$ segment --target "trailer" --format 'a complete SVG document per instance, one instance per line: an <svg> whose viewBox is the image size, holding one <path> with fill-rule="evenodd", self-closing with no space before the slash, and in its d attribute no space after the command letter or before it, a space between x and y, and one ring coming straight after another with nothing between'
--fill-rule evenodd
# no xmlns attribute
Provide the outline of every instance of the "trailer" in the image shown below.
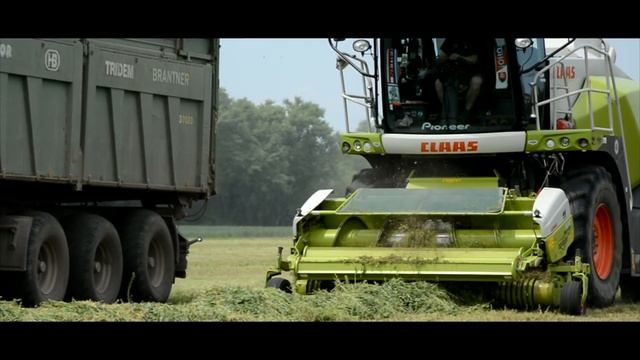
<svg viewBox="0 0 640 360"><path fill-rule="evenodd" d="M166 301L176 277L186 277L189 241L179 233L176 222L186 216L193 201L206 199L214 194L215 136L218 88L218 39L0 39L0 289L4 298L19 298L25 306L34 306L45 300L86 299L111 303L118 299L138 301Z"/></svg>

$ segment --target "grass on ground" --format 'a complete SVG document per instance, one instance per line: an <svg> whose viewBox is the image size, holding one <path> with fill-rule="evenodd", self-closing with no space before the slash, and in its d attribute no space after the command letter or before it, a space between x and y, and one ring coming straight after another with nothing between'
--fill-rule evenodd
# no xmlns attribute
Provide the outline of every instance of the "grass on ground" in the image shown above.
<svg viewBox="0 0 640 360"><path fill-rule="evenodd" d="M271 289L264 288L266 270L275 265L278 245L288 249L292 243L290 236L281 237L209 238L191 248L187 279L177 279L168 304L145 303L139 304L122 303L106 305L86 301L69 303L57 302L46 303L35 309L23 309L13 301L0 301L0 321L358 321L529 321L640 321L640 304L619 304L606 309L590 309L585 317L575 317L562 315L553 310L543 308L526 311L503 309L493 309L486 303L464 305L453 296L434 284L422 282L410 283L391 281L381 285L357 284L341 284L332 292L322 292L309 296L290 295Z"/></svg>

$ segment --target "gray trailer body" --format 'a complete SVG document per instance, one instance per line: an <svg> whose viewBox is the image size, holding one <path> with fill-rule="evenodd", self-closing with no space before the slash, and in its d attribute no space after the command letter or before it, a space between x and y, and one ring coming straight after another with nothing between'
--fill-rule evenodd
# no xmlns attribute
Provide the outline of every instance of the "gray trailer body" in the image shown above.
<svg viewBox="0 0 640 360"><path fill-rule="evenodd" d="M218 39L0 39L0 179L32 183L27 188L43 184L67 184L55 200L64 201L73 188L73 199L94 200L90 194L108 194L110 200L136 199L145 196L163 197L158 193L170 193L188 198L206 198L213 192L214 138L218 80Z"/></svg>
<svg viewBox="0 0 640 360"><path fill-rule="evenodd" d="M187 216L186 208L196 199L205 199L214 193L215 123L217 114L219 41L215 39L0 39L0 298L22 298L22 305L33 306L47 300L78 299L111 303L119 299L130 301L167 301L175 277L186 277L187 256L191 242L179 233L176 221Z"/></svg>

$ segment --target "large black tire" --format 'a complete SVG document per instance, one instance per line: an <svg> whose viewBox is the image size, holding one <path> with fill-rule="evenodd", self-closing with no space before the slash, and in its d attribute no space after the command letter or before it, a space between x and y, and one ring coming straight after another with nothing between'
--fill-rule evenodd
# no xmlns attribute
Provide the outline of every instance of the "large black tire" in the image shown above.
<svg viewBox="0 0 640 360"><path fill-rule="evenodd" d="M582 295L582 283L579 281L569 281L563 285L561 290L559 308L560 312L565 314L572 315L584 315L586 312L586 307L581 303Z"/></svg>
<svg viewBox="0 0 640 360"><path fill-rule="evenodd" d="M348 196L360 188L368 188L373 187L376 179L376 170L371 168L366 168L368 169L363 169L353 176L351 184L348 185L345 192L345 196Z"/></svg>
<svg viewBox="0 0 640 360"><path fill-rule="evenodd" d="M291 286L290 281L284 278L278 277L274 277L268 280L266 287L269 288L275 288L286 293L292 293L292 289Z"/></svg>
<svg viewBox="0 0 640 360"><path fill-rule="evenodd" d="M123 250L124 268L120 294L122 299L139 302L143 301L166 302L170 294L175 274L175 257L170 234L167 225L160 215L150 210L138 209L128 213L126 217L118 228Z"/></svg>
<svg viewBox="0 0 640 360"><path fill-rule="evenodd" d="M114 226L104 218L97 215L80 213L66 217L62 222L69 244L70 262L71 268L67 298L79 300L91 300L106 303L112 303L117 299L121 286L123 267L122 251L119 236Z"/></svg>
<svg viewBox="0 0 640 360"><path fill-rule="evenodd" d="M351 184L346 187L345 196L348 196L358 189L363 188L394 187L394 179L385 173L384 169L380 168L367 168L361 170L353 176Z"/></svg>
<svg viewBox="0 0 640 360"><path fill-rule="evenodd" d="M27 267L25 272L20 274L18 295L22 300L22 306L32 307L48 300L63 300L67 289L69 274L69 255L66 237L62 227L55 217L45 212L29 211L20 215L34 217L29 238L27 250Z"/></svg>
<svg viewBox="0 0 640 360"><path fill-rule="evenodd" d="M612 305L615 299L620 278L623 246L620 207L611 175L602 167L596 166L589 166L569 174L562 185L571 205L575 231L574 241L570 249L566 260L571 260L575 255L577 249L581 249L582 260L590 264L589 288L588 301L589 305L595 307L606 307Z"/></svg>

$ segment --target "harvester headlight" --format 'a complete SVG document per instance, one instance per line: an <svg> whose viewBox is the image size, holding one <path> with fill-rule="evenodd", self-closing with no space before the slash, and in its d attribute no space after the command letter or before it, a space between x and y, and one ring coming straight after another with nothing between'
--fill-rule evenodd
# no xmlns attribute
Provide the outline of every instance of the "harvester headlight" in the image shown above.
<svg viewBox="0 0 640 360"><path fill-rule="evenodd" d="M347 152L351 149L351 145L347 142L344 142L342 145L342 150L345 154Z"/></svg>
<svg viewBox="0 0 640 360"><path fill-rule="evenodd" d="M516 39L515 40L515 46L521 49L525 49L529 47L533 44L533 42L531 38L518 38Z"/></svg>
<svg viewBox="0 0 640 360"><path fill-rule="evenodd" d="M364 142L363 149L365 153L370 153L373 149L372 144L369 142Z"/></svg>
<svg viewBox="0 0 640 360"><path fill-rule="evenodd" d="M568 147L570 144L570 139L567 137L563 137L560 139L560 143L562 147Z"/></svg>
<svg viewBox="0 0 640 360"><path fill-rule="evenodd" d="M555 141L552 139L548 139L546 142L546 147L549 148L554 148L555 146Z"/></svg>
<svg viewBox="0 0 640 360"><path fill-rule="evenodd" d="M578 144L580 147L584 148L588 147L589 143L587 139L583 138L581 139L579 139Z"/></svg>
<svg viewBox="0 0 640 360"><path fill-rule="evenodd" d="M362 149L362 145L360 141L359 140L355 140L353 143L353 146L356 151L361 151Z"/></svg>
<svg viewBox="0 0 640 360"><path fill-rule="evenodd" d="M362 39L358 40L357 40L353 43L353 47L354 51L358 52L363 53L367 51L371 48L371 44L367 40Z"/></svg>

